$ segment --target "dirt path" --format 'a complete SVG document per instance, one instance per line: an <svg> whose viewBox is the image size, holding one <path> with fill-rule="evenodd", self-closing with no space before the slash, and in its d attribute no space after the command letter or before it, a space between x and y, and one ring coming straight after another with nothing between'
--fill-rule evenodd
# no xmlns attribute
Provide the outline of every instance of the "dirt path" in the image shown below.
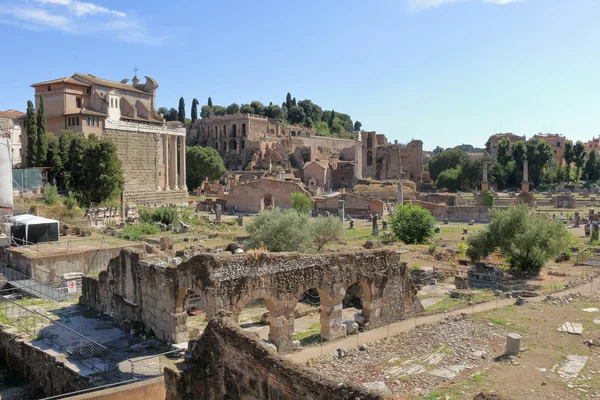
<svg viewBox="0 0 600 400"><path fill-rule="evenodd" d="M440 313L403 320L398 322L354 335L348 336L341 340L326 342L319 346L306 348L298 352L286 355L290 359L302 363L325 354L332 352L339 348L345 349L358 347L362 344L383 339L404 332L408 331L419 325L435 322L439 321L447 317L463 313L471 314L495 309L512 305L516 302L514 298L507 299L499 299L459 309L444 313ZM553 295L566 295L579 292L586 293L594 292L600 290L600 282L592 282L577 287L554 293ZM527 300L533 302L540 302L545 296L532 297Z"/></svg>

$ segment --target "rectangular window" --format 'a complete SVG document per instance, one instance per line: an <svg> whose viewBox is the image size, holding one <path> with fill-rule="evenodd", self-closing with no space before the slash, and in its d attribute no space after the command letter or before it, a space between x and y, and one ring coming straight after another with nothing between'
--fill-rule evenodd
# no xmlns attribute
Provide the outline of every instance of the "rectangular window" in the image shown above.
<svg viewBox="0 0 600 400"><path fill-rule="evenodd" d="M81 108L82 104L82 100L81 98L77 98L76 101L76 106L77 108Z"/></svg>
<svg viewBox="0 0 600 400"><path fill-rule="evenodd" d="M561 142L557 142L556 145L557 147L561 147Z"/></svg>

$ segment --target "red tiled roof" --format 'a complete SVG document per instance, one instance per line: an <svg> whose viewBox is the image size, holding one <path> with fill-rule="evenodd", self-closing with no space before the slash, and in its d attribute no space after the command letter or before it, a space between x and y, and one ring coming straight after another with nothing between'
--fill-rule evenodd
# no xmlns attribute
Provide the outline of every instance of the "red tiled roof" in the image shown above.
<svg viewBox="0 0 600 400"><path fill-rule="evenodd" d="M0 118L4 118L17 119L25 115L26 114L19 111L12 109L10 109L5 111L0 111Z"/></svg>

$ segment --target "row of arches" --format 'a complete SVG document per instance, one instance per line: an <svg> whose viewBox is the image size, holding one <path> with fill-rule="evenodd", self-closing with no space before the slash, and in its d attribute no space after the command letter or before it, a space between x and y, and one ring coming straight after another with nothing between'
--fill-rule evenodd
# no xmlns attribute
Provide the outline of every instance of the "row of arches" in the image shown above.
<svg viewBox="0 0 600 400"><path fill-rule="evenodd" d="M246 137L247 133L247 128L245 123L242 123L239 131L237 124L232 124L228 130L225 123L221 128L217 125L207 127L207 132L202 127L203 135L209 134L207 135L214 140L218 139L231 138L237 138L241 130L241 138Z"/></svg>
<svg viewBox="0 0 600 400"><path fill-rule="evenodd" d="M213 145L215 149L215 150L220 151L226 152L230 151L237 152L239 146L239 151L245 148L245 141L243 140L239 141L239 145L238 144L238 140L236 139L231 139L229 140L224 140L220 142L219 141L215 141Z"/></svg>

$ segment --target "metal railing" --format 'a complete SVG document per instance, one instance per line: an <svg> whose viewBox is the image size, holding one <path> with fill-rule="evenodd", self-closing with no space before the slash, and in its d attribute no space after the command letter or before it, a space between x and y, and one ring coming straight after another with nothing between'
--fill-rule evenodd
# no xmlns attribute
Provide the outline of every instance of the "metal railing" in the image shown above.
<svg viewBox="0 0 600 400"><path fill-rule="evenodd" d="M66 282L62 280L58 282L52 282L48 283L39 281L31 277L16 270L9 268L5 263L0 263L0 274L20 290L33 296L52 301L64 301L70 299L70 296L62 290L59 290L61 286L66 287Z"/></svg>
<svg viewBox="0 0 600 400"><path fill-rule="evenodd" d="M131 371L131 379L138 380L144 380L163 375L164 366L168 364L168 360L172 358L180 358L181 353L185 353L185 349L175 349L170 351L145 357L138 359L130 359L124 360L130 363Z"/></svg>
<svg viewBox="0 0 600 400"><path fill-rule="evenodd" d="M108 353L108 349L104 346L34 310L28 308L5 296L0 296L0 318L6 323L14 324L27 333L31 338L47 341L52 346L61 350L76 359L84 360L105 355ZM104 372L103 370L91 365L92 368Z"/></svg>
<svg viewBox="0 0 600 400"><path fill-rule="evenodd" d="M591 248L587 248L577 252L577 256L576 263L581 263L591 258L592 254L592 250Z"/></svg>

